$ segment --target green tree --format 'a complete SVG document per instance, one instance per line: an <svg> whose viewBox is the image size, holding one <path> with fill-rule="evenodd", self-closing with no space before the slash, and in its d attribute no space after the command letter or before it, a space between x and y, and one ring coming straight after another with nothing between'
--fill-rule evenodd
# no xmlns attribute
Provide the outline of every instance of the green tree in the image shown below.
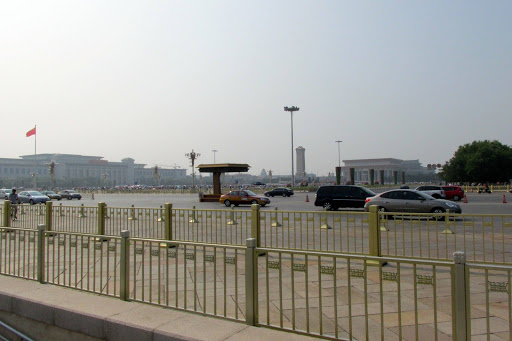
<svg viewBox="0 0 512 341"><path fill-rule="evenodd" d="M483 141L476 141L459 147L452 158L444 165L440 175L442 179L448 182L470 182L485 183L508 182L512 175L512 147L503 144L496 140L492 141L487 140Z"/></svg>

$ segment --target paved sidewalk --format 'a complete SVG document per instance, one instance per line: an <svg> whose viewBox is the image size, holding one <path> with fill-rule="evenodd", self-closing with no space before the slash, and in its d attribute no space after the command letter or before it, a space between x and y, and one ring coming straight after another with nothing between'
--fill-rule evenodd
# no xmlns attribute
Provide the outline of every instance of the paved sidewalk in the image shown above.
<svg viewBox="0 0 512 341"><path fill-rule="evenodd" d="M17 316L50 326L61 328L83 334L82 340L155 340L275 340L316 340L316 338L265 328L253 327L240 323L139 303L122 301L118 299L47 284L6 276L0 276L0 316ZM23 333L37 340L61 340L56 334L51 334L51 328L28 328L20 328Z"/></svg>

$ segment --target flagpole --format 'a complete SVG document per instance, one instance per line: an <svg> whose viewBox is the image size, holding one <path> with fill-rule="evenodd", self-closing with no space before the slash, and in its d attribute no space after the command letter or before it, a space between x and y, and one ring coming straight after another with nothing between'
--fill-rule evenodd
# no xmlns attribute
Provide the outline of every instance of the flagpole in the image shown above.
<svg viewBox="0 0 512 341"><path fill-rule="evenodd" d="M34 138L35 136L34 142L35 140L35 164L36 166L34 172L34 180L35 190L37 190L37 135L36 124L34 127L35 131Z"/></svg>

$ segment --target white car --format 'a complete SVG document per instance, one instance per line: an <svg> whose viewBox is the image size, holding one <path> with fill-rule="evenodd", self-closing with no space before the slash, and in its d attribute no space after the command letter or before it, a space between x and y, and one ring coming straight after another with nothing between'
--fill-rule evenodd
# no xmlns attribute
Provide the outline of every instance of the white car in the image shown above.
<svg viewBox="0 0 512 341"><path fill-rule="evenodd" d="M426 186L420 186L415 189L415 190L420 191L429 195L437 199L442 199L446 198L446 195L444 189L440 186L424 185Z"/></svg>
<svg viewBox="0 0 512 341"><path fill-rule="evenodd" d="M10 194L12 191L12 189L0 189L0 197L3 196L4 196L5 201L6 199L7 201Z"/></svg>

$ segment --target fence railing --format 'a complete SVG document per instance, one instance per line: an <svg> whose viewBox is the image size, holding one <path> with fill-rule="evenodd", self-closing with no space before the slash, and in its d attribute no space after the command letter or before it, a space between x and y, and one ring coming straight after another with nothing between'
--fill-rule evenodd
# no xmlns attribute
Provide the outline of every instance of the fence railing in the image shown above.
<svg viewBox="0 0 512 341"><path fill-rule="evenodd" d="M122 230L128 230L133 237L160 240L231 245L244 245L246 239L251 237L256 239L259 247L346 253L393 257L406 257L443 260L450 259L454 251L465 251L467 259L476 262L512 264L512 215L440 214L389 213L377 212L376 207L370 207L370 212L346 212L262 210L254 204L250 210L234 209L225 210L189 209L173 209L172 204L166 204L159 208L141 208L133 207L123 208L109 207L102 202L95 207L51 205L17 205L18 219L13 221L9 214L11 206L7 200L2 207L4 227L33 228L39 224L45 224L48 231L94 234L108 236L119 236Z"/></svg>
<svg viewBox="0 0 512 341"><path fill-rule="evenodd" d="M381 254L386 256L409 257L432 259L450 259L454 251L464 251L469 260L477 262L500 263L512 263L512 215L483 215L469 214L455 215L447 213L441 216L414 214L393 213L392 217L385 213L379 213L379 228L381 232Z"/></svg>
<svg viewBox="0 0 512 341"><path fill-rule="evenodd" d="M456 252L453 259L443 261L409 258L377 257L353 254L258 247L256 239L250 237L243 246L133 238L127 230L122 231L121 237L49 231L42 224L38 229L0 228L0 273L116 297L246 322L251 325L262 326L335 339L394 339L465 340L498 337L509 339L512 334L511 279L512 266L468 263L463 252Z"/></svg>

